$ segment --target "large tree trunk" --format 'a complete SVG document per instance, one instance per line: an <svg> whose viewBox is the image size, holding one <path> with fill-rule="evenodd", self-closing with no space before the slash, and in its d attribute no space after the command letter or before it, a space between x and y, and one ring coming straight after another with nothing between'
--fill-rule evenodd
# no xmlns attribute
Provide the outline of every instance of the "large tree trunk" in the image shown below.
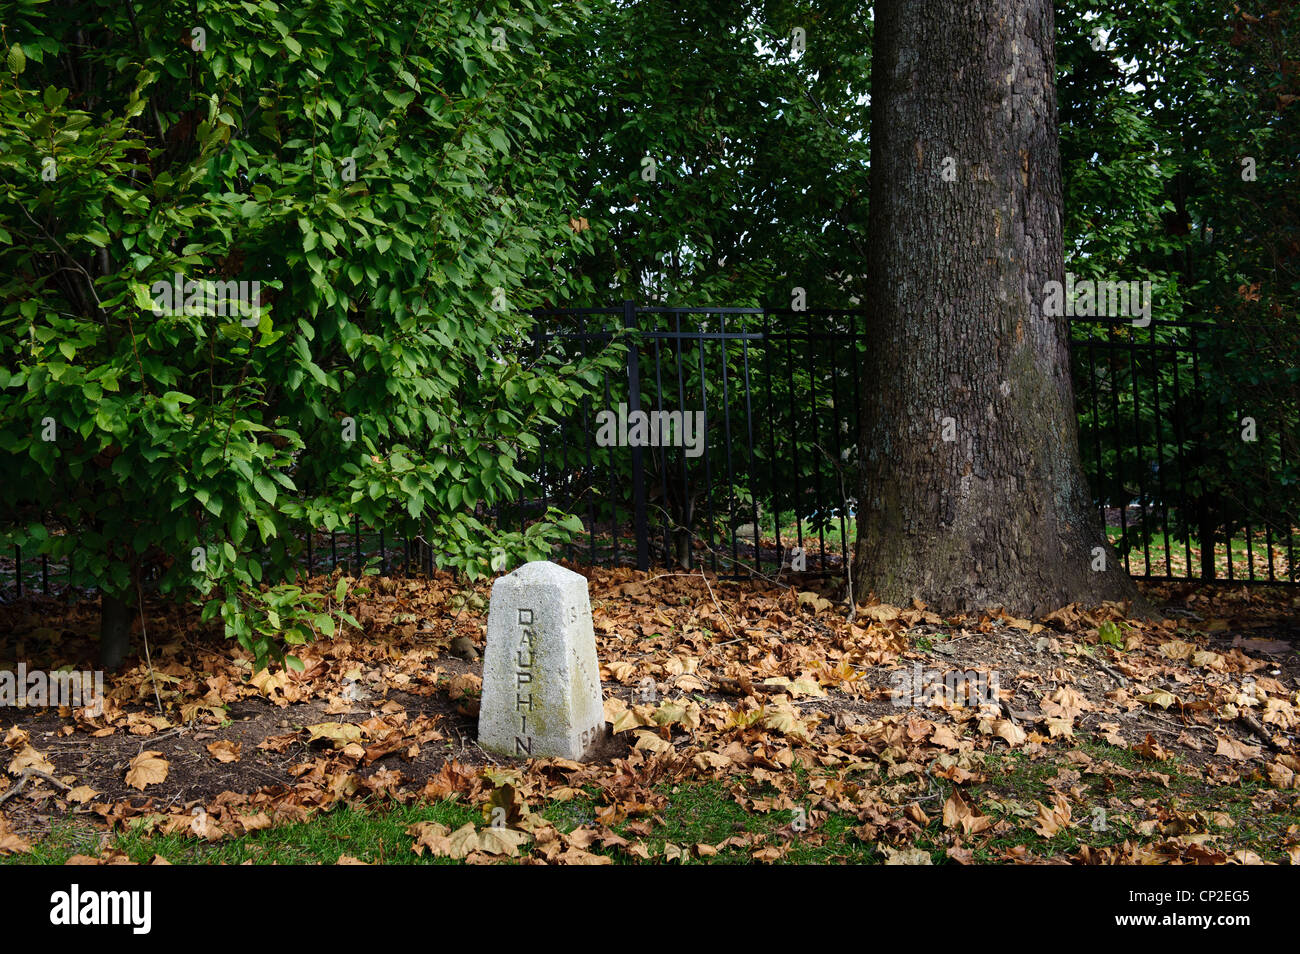
<svg viewBox="0 0 1300 954"><path fill-rule="evenodd" d="M129 651L130 632L136 608L125 598L105 594L102 598L101 609L101 623L99 645L99 666L106 671L114 671L119 668Z"/></svg>
<svg viewBox="0 0 1300 954"><path fill-rule="evenodd" d="M870 279L873 312L863 388L859 535L854 570L855 589L898 604L918 598L942 612L1002 606L1017 614L1040 613L1076 600L1089 603L1136 597L1136 590L1106 542L1080 466L1065 318L1043 317L1044 283L1063 280L1062 201L1055 108L1054 22L1051 0L881 0L875 7L871 132ZM1104 547L1105 570L1096 570L1095 547Z"/></svg>

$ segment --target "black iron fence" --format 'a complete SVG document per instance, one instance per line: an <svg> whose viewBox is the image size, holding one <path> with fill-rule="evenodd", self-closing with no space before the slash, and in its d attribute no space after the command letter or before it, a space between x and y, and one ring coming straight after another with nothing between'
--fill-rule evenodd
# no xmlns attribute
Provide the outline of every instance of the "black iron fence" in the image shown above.
<svg viewBox="0 0 1300 954"><path fill-rule="evenodd" d="M1139 578L1224 580L1247 583L1294 583L1300 580L1296 559L1300 522L1300 360L1294 334L1283 327L1192 321L1153 321L1140 328L1129 319L1089 318L1072 321L1072 353L1083 462L1109 534L1121 552L1130 573Z"/></svg>
<svg viewBox="0 0 1300 954"><path fill-rule="evenodd" d="M564 553L579 562L690 567L702 564L722 573L777 573L783 566L805 572L835 572L851 549L853 512L851 462L858 397L862 316L850 311L763 311L758 309L637 307L628 301L619 309L541 311L533 349L567 359L618 343L627 352L621 373L605 375L601 389L569 420L542 436L542 446L531 467L541 491L527 510L554 504L584 519L585 538Z"/></svg>
<svg viewBox="0 0 1300 954"><path fill-rule="evenodd" d="M540 435L540 446L525 467L535 484L514 506L490 515L508 525L525 524L553 504L581 519L584 531L559 554L579 564L710 568L725 575L841 572L855 537L854 475L862 350L866 345L861 312L641 307L627 301L619 308L539 310L531 355L570 358L608 348L621 348L618 372L608 374L572 415ZM1134 577L1297 583L1300 385L1294 342L1247 329L1196 322L1154 322L1139 328L1127 319L1074 319L1072 351L1083 462L1109 534ZM384 573L432 573L437 557L426 542L402 538L349 517L341 531L304 530L304 555L309 571L373 567ZM10 575L9 593L94 586L70 565L54 568L16 552L0 573Z"/></svg>

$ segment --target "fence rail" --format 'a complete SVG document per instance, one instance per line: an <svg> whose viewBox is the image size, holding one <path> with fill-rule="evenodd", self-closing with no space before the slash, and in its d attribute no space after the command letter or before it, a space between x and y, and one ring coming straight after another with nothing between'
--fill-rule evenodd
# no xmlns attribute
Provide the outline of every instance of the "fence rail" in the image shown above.
<svg viewBox="0 0 1300 954"><path fill-rule="evenodd" d="M1190 321L1153 322L1142 328L1125 319L1089 318L1072 321L1072 352L1083 461L1101 514L1133 577L1151 579L1219 579L1243 583L1296 583L1300 578L1296 562L1298 485L1296 438L1300 437L1300 408L1295 341L1269 342L1268 330L1258 326Z"/></svg>
<svg viewBox="0 0 1300 954"><path fill-rule="evenodd" d="M627 561L644 570L654 563L684 566L706 563L717 572L776 572L783 563L825 573L842 564L852 543L841 452L857 438L847 429L858 404L861 315L853 312L774 312L736 308L639 308L627 301L619 328L589 327L588 319L614 316L608 311L555 310L537 313L544 326L534 337L534 352L572 358L618 339L627 350L624 372L603 378L598 410L588 398L577 414L543 437L542 448L532 466L542 492L536 506L556 505L586 518L586 547L567 547L566 557L591 563ZM603 439L600 417L617 419L618 441ZM626 426L642 415L647 424L641 434ZM681 426L665 435L663 422L680 420ZM772 330L773 317L784 321L780 331Z"/></svg>
<svg viewBox="0 0 1300 954"><path fill-rule="evenodd" d="M552 504L581 518L585 530L561 555L579 564L710 568L725 575L842 572L855 536L853 453L856 446L864 315L855 311L642 307L626 301L621 307L539 310L531 347L534 361L547 354L567 360L612 347L627 349L625 358L571 416L540 434L540 447L525 466L535 485L512 507L493 514L501 523L523 525ZM1244 329L1191 321L1157 322L1138 328L1129 319L1073 319L1071 346L1082 455L1096 505L1129 573L1139 578L1297 584L1297 510L1286 488L1298 485L1297 415L1295 355L1276 347L1255 352ZM349 517L346 531L303 530L300 536L307 570L374 567L382 572L432 573L437 555L421 540L403 539ZM0 594L93 587L71 564L54 568L15 551L0 555ZM1241 382L1243 363L1254 369Z"/></svg>

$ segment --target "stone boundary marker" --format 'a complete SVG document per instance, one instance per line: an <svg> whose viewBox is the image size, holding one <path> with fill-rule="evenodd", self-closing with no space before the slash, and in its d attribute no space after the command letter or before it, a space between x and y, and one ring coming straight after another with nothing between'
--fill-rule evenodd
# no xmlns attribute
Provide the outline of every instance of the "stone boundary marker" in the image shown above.
<svg viewBox="0 0 1300 954"><path fill-rule="evenodd" d="M487 640L484 655L478 743L484 750L500 755L581 760L605 737L605 717L587 583L583 576L548 561L535 561L495 580L490 601Z"/></svg>

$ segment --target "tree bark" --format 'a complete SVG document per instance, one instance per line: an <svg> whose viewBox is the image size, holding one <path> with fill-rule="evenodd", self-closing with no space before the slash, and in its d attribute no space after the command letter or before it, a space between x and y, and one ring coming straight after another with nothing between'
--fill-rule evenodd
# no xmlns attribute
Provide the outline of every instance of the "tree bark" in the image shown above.
<svg viewBox="0 0 1300 954"><path fill-rule="evenodd" d="M1018 614L1038 614L1071 602L1137 599L1136 589L1107 543L1080 464L1066 318L1043 316L1045 282L1063 280L1062 201L1056 114L1054 28L1052 0L880 0L875 8L871 119L871 194L868 268L872 313L862 392L860 513L854 571L855 589L903 605L916 597L941 612L1001 607ZM1106 568L1094 570L1099 546Z"/></svg>
<svg viewBox="0 0 1300 954"><path fill-rule="evenodd" d="M105 594L102 598L101 609L101 622L99 646L99 666L106 671L115 671L120 667L130 649L130 631L135 611L134 606L124 598Z"/></svg>

